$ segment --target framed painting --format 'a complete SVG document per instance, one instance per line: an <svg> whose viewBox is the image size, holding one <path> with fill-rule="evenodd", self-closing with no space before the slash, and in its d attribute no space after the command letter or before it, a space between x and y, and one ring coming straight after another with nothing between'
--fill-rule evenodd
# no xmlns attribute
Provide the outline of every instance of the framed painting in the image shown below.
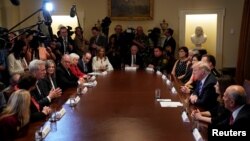
<svg viewBox="0 0 250 141"><path fill-rule="evenodd" d="M154 0L108 0L108 16L113 20L152 20L153 18L153 14Z"/></svg>

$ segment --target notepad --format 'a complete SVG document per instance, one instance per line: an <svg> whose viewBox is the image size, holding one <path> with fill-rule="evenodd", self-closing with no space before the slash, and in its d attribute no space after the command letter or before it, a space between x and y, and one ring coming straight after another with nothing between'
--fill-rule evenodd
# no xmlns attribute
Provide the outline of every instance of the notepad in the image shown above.
<svg viewBox="0 0 250 141"><path fill-rule="evenodd" d="M158 102L170 102L172 100L170 99L157 99Z"/></svg>
<svg viewBox="0 0 250 141"><path fill-rule="evenodd" d="M183 104L179 102L175 102L169 101L171 102L165 101L161 101L160 103L161 107L174 107L183 106Z"/></svg>

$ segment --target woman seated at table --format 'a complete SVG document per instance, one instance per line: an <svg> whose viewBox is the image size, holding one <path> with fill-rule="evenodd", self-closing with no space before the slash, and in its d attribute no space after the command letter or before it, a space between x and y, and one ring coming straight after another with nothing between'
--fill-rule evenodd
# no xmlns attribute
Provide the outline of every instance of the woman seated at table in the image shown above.
<svg viewBox="0 0 250 141"><path fill-rule="evenodd" d="M13 140L17 137L18 133L19 130L23 127L28 124L30 116L30 111L28 107L30 106L30 98L31 100L30 93L26 90L21 89L16 91L11 95L6 107L0 116L0 126L1 140Z"/></svg>
<svg viewBox="0 0 250 141"><path fill-rule="evenodd" d="M82 78L87 76L83 73L82 73L77 64L78 64L78 62L79 58L80 58L78 54L74 53L72 53L68 56L70 56L70 61L71 65L70 63L70 68L69 68L74 75L79 78Z"/></svg>
<svg viewBox="0 0 250 141"><path fill-rule="evenodd" d="M92 66L94 71L109 71L113 70L113 67L109 61L108 57L105 54L105 49L102 47L98 49L97 56L94 57L92 61Z"/></svg>
<svg viewBox="0 0 250 141"><path fill-rule="evenodd" d="M47 84L49 88L49 90L54 89L58 88L57 87L56 78L55 72L56 68L56 65L54 61L52 60L46 60L46 65L45 63L46 70L46 74L47 74L44 80Z"/></svg>
<svg viewBox="0 0 250 141"><path fill-rule="evenodd" d="M205 111L201 112L197 109L192 111L191 115L194 119L205 122L212 124L216 124L224 119L230 115L230 111L227 110L224 106L224 104L222 98L225 91L227 87L234 84L234 83L233 79L229 76L223 76L225 77L218 78L218 81L216 85L214 86L218 95L218 105L213 109L209 111Z"/></svg>
<svg viewBox="0 0 250 141"><path fill-rule="evenodd" d="M171 73L172 75L181 80L185 75L187 71L189 61L188 54L188 48L184 46L182 47L180 47L178 51L179 58L175 63Z"/></svg>

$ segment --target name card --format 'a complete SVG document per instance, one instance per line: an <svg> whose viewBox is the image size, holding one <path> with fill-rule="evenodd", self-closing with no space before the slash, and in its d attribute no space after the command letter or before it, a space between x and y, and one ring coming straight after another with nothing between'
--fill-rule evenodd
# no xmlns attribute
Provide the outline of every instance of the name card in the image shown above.
<svg viewBox="0 0 250 141"><path fill-rule="evenodd" d="M96 76L93 76L89 78L89 81L95 81L96 80Z"/></svg>
<svg viewBox="0 0 250 141"><path fill-rule="evenodd" d="M195 141L203 141L202 137L200 133L197 128L194 128L193 131L193 135L195 139Z"/></svg>
<svg viewBox="0 0 250 141"><path fill-rule="evenodd" d="M78 95L75 99L75 104L76 104L80 101L80 97Z"/></svg>
<svg viewBox="0 0 250 141"><path fill-rule="evenodd" d="M159 71L157 71L156 73L157 75L161 75L163 74Z"/></svg>
<svg viewBox="0 0 250 141"><path fill-rule="evenodd" d="M181 116L184 123L185 122L190 122L190 121L188 117L186 112L184 111L183 111Z"/></svg>
<svg viewBox="0 0 250 141"><path fill-rule="evenodd" d="M86 94L88 90L88 88L86 87L84 87L81 92L81 94Z"/></svg>
<svg viewBox="0 0 250 141"><path fill-rule="evenodd" d="M51 129L49 125L44 125L46 126L42 127L42 138L45 138L47 136Z"/></svg>
<svg viewBox="0 0 250 141"><path fill-rule="evenodd" d="M97 85L97 81L94 81L93 84L93 86L96 86Z"/></svg>
<svg viewBox="0 0 250 141"><path fill-rule="evenodd" d="M153 72L155 70L152 68L147 67L146 70L146 71Z"/></svg>
<svg viewBox="0 0 250 141"><path fill-rule="evenodd" d="M162 79L165 80L167 79L166 75L162 75Z"/></svg>
<svg viewBox="0 0 250 141"><path fill-rule="evenodd" d="M66 104L72 104L76 105L80 100L80 97L78 96L74 98L69 98L66 102Z"/></svg>
<svg viewBox="0 0 250 141"><path fill-rule="evenodd" d="M168 78L166 81L166 83L169 87L172 83Z"/></svg>
<svg viewBox="0 0 250 141"><path fill-rule="evenodd" d="M57 119L61 119L62 117L66 112L66 111L63 107L61 110L57 112L56 117L57 115Z"/></svg>
<svg viewBox="0 0 250 141"><path fill-rule="evenodd" d="M177 92L175 88L176 87L172 87L171 91L173 94L177 94Z"/></svg>

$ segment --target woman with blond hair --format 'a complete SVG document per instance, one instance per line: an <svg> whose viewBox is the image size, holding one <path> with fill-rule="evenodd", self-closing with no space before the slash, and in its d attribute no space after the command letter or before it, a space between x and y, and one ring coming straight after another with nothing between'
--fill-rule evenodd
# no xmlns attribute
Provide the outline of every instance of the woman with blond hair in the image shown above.
<svg viewBox="0 0 250 141"><path fill-rule="evenodd" d="M98 49L97 56L94 57L92 61L92 67L94 71L109 71L113 70L113 67L110 62L108 58L105 54L105 49L102 47Z"/></svg>
<svg viewBox="0 0 250 141"><path fill-rule="evenodd" d="M1 139L6 140L14 140L14 139L17 135L17 134L20 129L21 128L28 124L30 117L30 98L31 100L30 93L26 90L21 89L16 91L11 95L6 107L1 114L0 119L0 127Z"/></svg>

